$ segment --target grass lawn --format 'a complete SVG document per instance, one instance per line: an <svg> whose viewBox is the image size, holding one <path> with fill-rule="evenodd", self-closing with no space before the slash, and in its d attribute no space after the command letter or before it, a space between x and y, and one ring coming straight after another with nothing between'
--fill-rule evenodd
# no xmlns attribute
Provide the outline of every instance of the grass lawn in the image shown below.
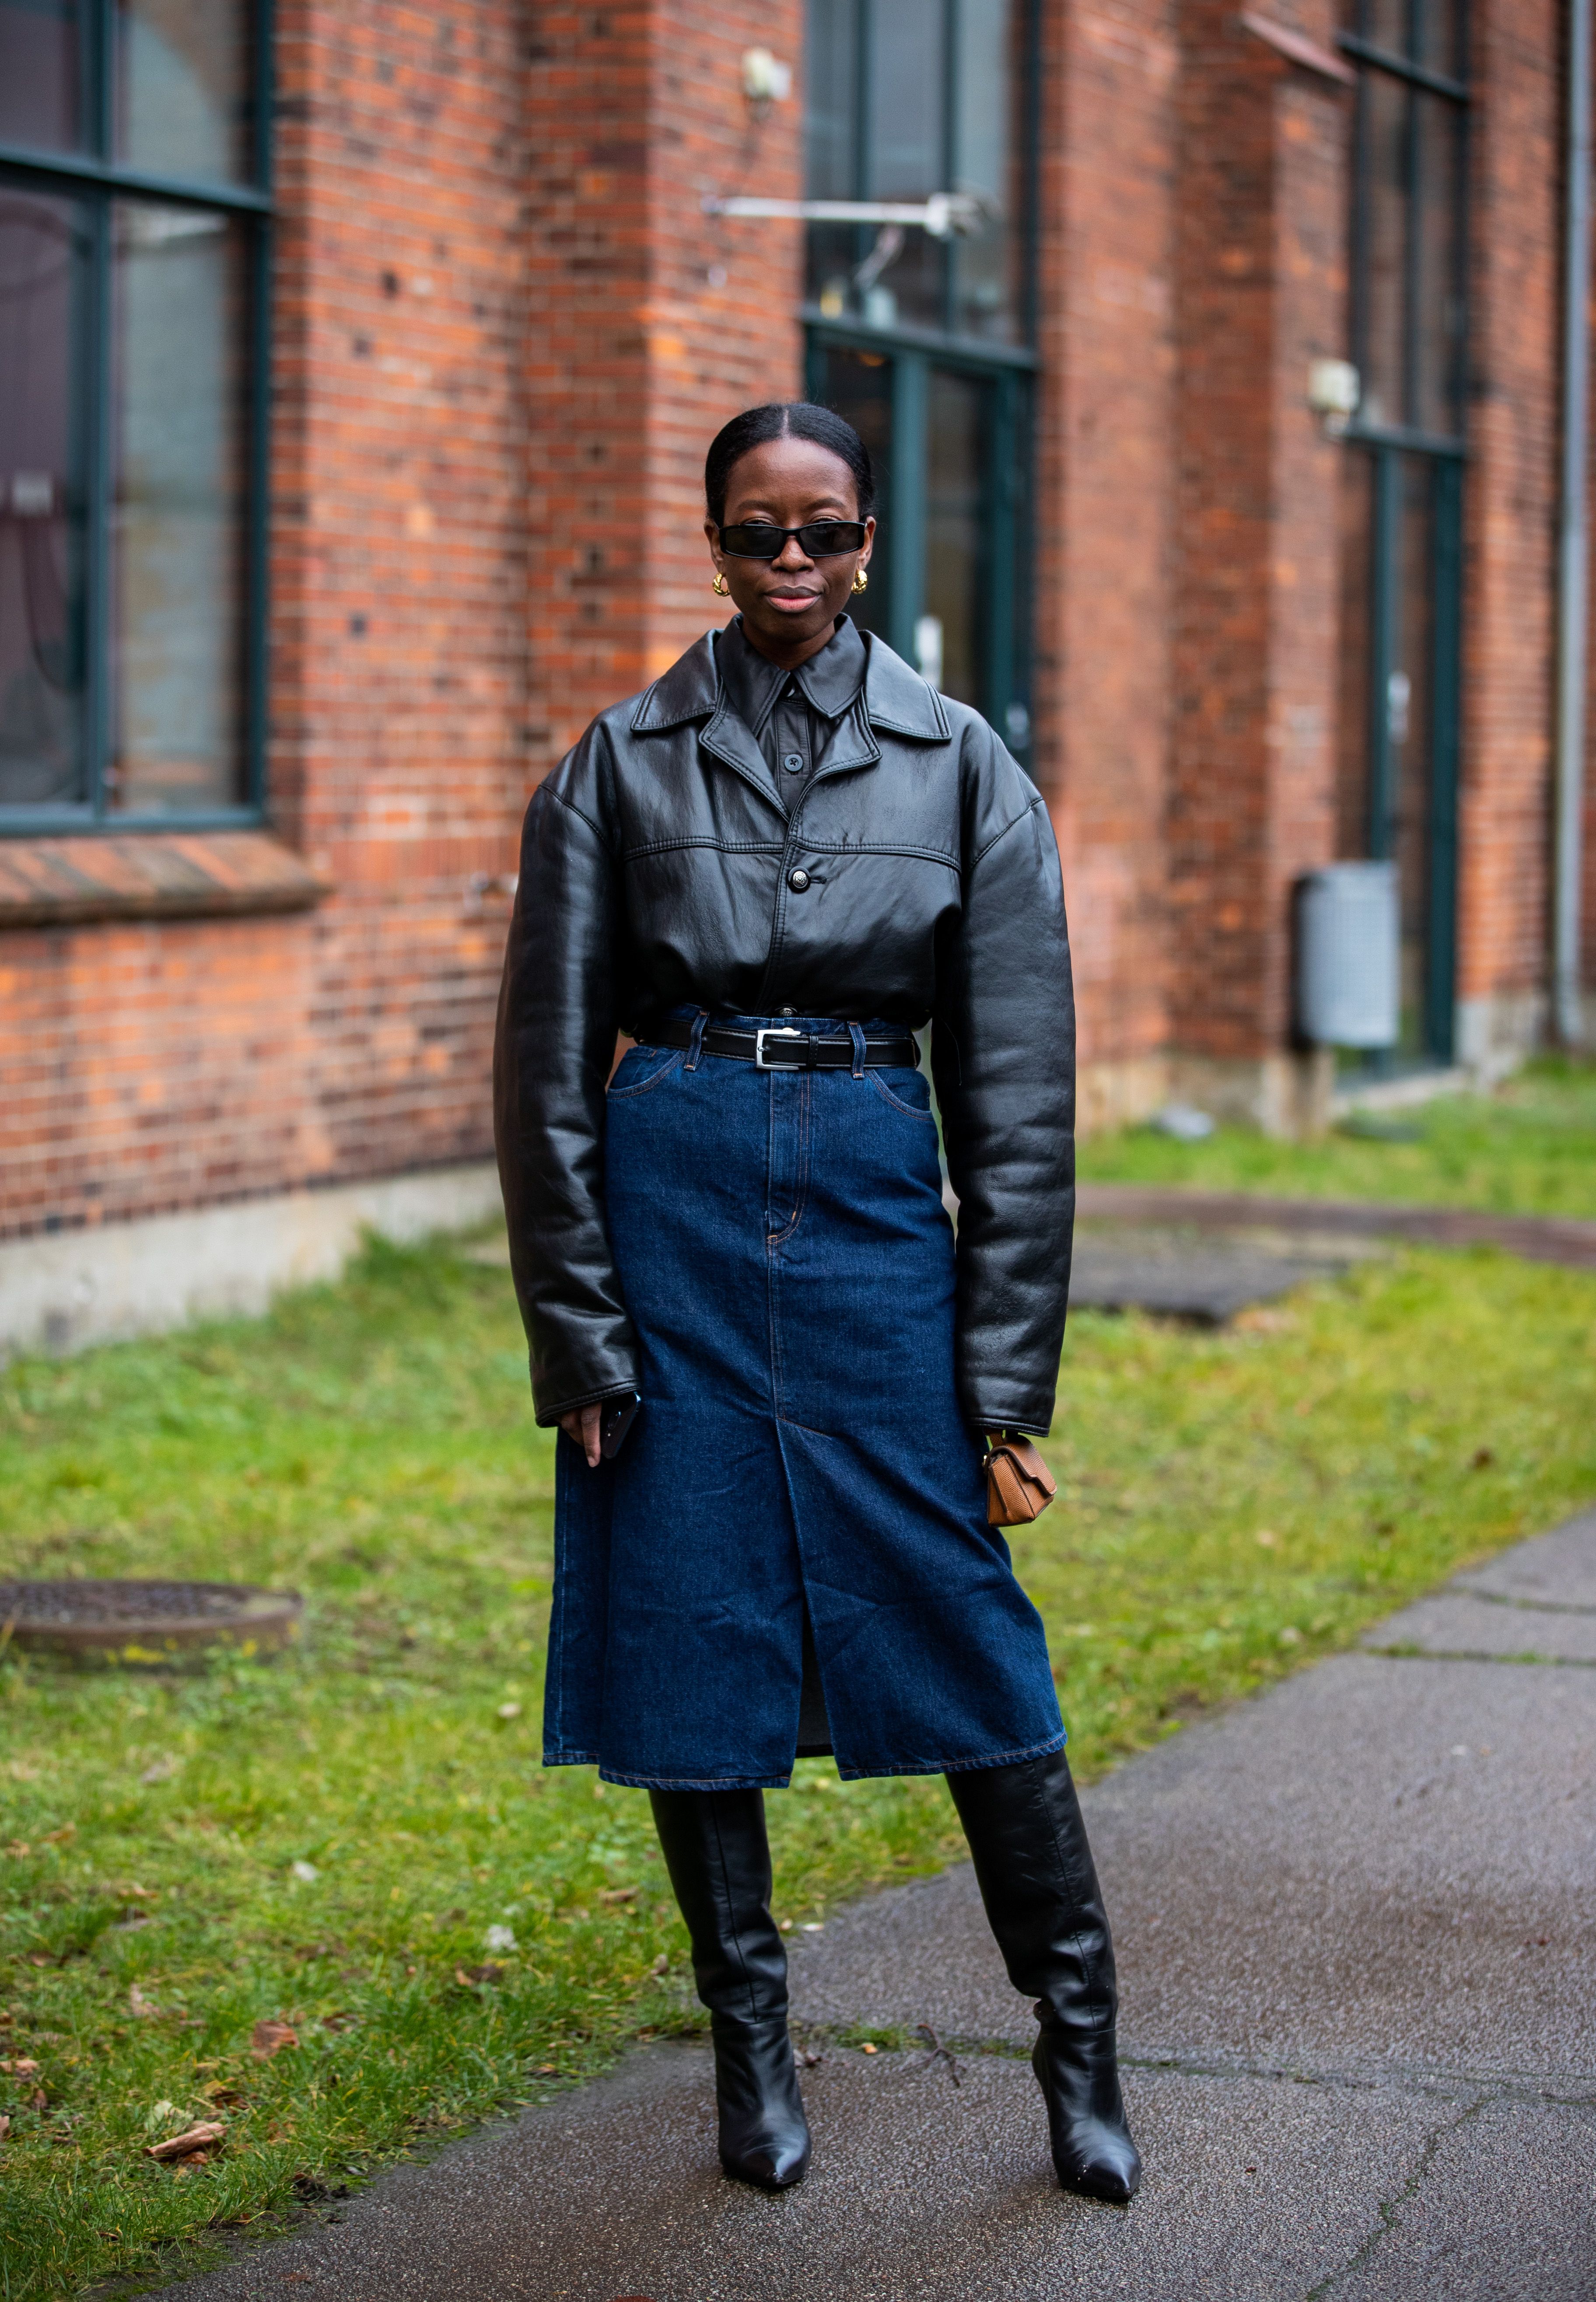
<svg viewBox="0 0 1596 2302"><path fill-rule="evenodd" d="M1596 1218L1596 1065L1550 1058L1534 1063L1490 1096L1454 1095L1410 1109L1370 1116L1374 1125L1392 1132L1382 1139L1339 1127L1317 1145L1282 1143L1241 1128L1222 1128L1201 1143L1183 1144L1145 1126L1093 1137L1080 1146L1081 1180L1465 1206L1510 1213Z"/></svg>
<svg viewBox="0 0 1596 2302"><path fill-rule="evenodd" d="M265 1323L221 1326L0 1374L0 1573L182 1573L298 1585L310 1601L303 1649L281 1662L172 1676L76 1672L0 1658L0 2109L11 2116L0 2183L0 2298L69 2294L111 2273L201 2264L214 2230L336 2189L380 2160L592 2071L639 2029L687 2021L684 1951L641 1794L538 1766L538 1710L550 1571L551 1441L533 1429L508 1276L443 1246L415 1253L374 1248L341 1286L291 1297ZM1062 1501L1014 1544L1021 1571L1046 1617L1077 1767L1086 1774L1332 1647L1463 1560L1556 1521L1596 1494L1596 1280L1494 1256L1412 1253L1362 1266L1221 1334L1087 1315L1071 1323L1054 1460ZM783 1917L813 1926L843 1896L941 1864L960 1844L939 1780L839 1785L830 1766L811 1762L771 1808ZM153 2163L145 2146L206 2113L227 2122L222 2155L183 2175ZM295 2042L254 2053L260 2021L289 2024Z"/></svg>

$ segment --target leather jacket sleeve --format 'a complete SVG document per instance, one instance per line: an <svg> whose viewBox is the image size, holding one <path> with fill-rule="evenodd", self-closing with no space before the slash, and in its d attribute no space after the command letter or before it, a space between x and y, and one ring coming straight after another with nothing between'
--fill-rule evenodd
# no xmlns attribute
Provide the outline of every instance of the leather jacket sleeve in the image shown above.
<svg viewBox="0 0 1596 2302"><path fill-rule="evenodd" d="M1012 795L995 821L979 821L959 912L938 957L932 1058L951 1183L959 1199L957 1252L957 1380L962 1407L973 1425L1046 1434L1052 1420L1069 1290L1074 1206L1074 1012L1071 964L1058 854L1046 804L996 744L999 792Z"/></svg>
<svg viewBox="0 0 1596 2302"><path fill-rule="evenodd" d="M514 1277L529 1343L532 1383L537 1422L548 1426L572 1407L639 1389L639 1346L624 1303L602 1207L605 1096L617 1038L616 955L620 928L618 871L601 824L570 794L568 776L559 770L532 798L524 825L520 873L503 974L494 1056L495 1134Z"/></svg>

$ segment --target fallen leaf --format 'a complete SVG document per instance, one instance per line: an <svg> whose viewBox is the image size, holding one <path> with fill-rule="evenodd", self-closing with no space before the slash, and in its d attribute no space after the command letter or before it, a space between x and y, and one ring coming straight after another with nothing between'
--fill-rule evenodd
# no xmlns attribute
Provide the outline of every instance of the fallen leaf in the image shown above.
<svg viewBox="0 0 1596 2302"><path fill-rule="evenodd" d="M315 1883L319 1878L319 1871L309 1861L300 1859L293 1861L290 1866L290 1875L296 1879L303 1883Z"/></svg>
<svg viewBox="0 0 1596 2302"><path fill-rule="evenodd" d="M360 2018L353 2012L346 2010L337 2010L321 2018L323 2027L330 2031L341 2032L357 2025Z"/></svg>
<svg viewBox="0 0 1596 2302"><path fill-rule="evenodd" d="M0 2113L0 2142L4 2142L9 2133L10 2122L9 2113Z"/></svg>
<svg viewBox="0 0 1596 2302"><path fill-rule="evenodd" d="M1495 1462L1494 1450L1488 1446L1482 1446L1475 1450L1471 1458L1470 1467L1477 1472L1490 1466Z"/></svg>
<svg viewBox="0 0 1596 2302"><path fill-rule="evenodd" d="M668 1970L669 1962L667 1954L662 1953L655 1958L650 1971L656 1976L662 1976Z"/></svg>
<svg viewBox="0 0 1596 2302"><path fill-rule="evenodd" d="M61 1844L69 1841L76 1836L77 1825L70 1822L55 1831L46 1834L42 1843L48 1844Z"/></svg>
<svg viewBox="0 0 1596 2302"><path fill-rule="evenodd" d="M181 1761L172 1754L163 1754L141 1772L139 1778L141 1785L153 1785L170 1779L179 1771Z"/></svg>
<svg viewBox="0 0 1596 2302"><path fill-rule="evenodd" d="M284 2048L298 2047L299 2042L297 2033L291 2025L285 2021L262 2019L255 2024L252 2036L251 2054L253 2058L264 2061L271 2058Z"/></svg>
<svg viewBox="0 0 1596 2302"><path fill-rule="evenodd" d="M598 1898L601 1903L620 1904L635 1899L640 1890L635 1885L610 1889L601 1890Z"/></svg>
<svg viewBox="0 0 1596 2302"><path fill-rule="evenodd" d="M28 1843L19 1840L13 1840L8 1844L5 1851L9 1857L20 1860L28 1858L30 1854L31 1849Z"/></svg>
<svg viewBox="0 0 1596 2302"><path fill-rule="evenodd" d="M18 2076L29 2076L37 2074L40 2068L39 2063L35 2059L24 2055L13 2058L0 2058L0 2071Z"/></svg>
<svg viewBox="0 0 1596 2302"><path fill-rule="evenodd" d="M214 2106L220 2108L233 2108L244 2106L250 2100L246 2093L222 2081L212 2081L200 2089L201 2095Z"/></svg>
<svg viewBox="0 0 1596 2302"><path fill-rule="evenodd" d="M48 2097L42 2087L35 2089L30 2098L31 2107L41 2112L48 2108Z"/></svg>
<svg viewBox="0 0 1596 2302"><path fill-rule="evenodd" d="M465 1969L457 1966L454 1978L462 1987L498 1985L504 1978L506 1969L500 1964L489 1962Z"/></svg>
<svg viewBox="0 0 1596 2302"><path fill-rule="evenodd" d="M1255 1539L1257 1544L1267 1549L1279 1548L1280 1538L1274 1531L1265 1528L1257 1532Z"/></svg>
<svg viewBox="0 0 1596 2302"><path fill-rule="evenodd" d="M147 2019L157 2016L161 2011L156 2004L147 1996L136 1983L130 1987L129 1999L130 2012L137 2018Z"/></svg>
<svg viewBox="0 0 1596 2302"><path fill-rule="evenodd" d="M878 2048L875 2044L866 2042L862 2047L862 2052L867 2054L873 2055L878 2052Z"/></svg>
<svg viewBox="0 0 1596 2302"><path fill-rule="evenodd" d="M47 1953L36 1952L28 1954L28 1962L34 1967L42 1969L48 1967L57 1962Z"/></svg>
<svg viewBox="0 0 1596 2302"><path fill-rule="evenodd" d="M199 2122L176 2136L147 2147L146 2154L159 2163L186 2159L194 2154L206 2150L223 2140L226 2130L223 2123L213 2121Z"/></svg>

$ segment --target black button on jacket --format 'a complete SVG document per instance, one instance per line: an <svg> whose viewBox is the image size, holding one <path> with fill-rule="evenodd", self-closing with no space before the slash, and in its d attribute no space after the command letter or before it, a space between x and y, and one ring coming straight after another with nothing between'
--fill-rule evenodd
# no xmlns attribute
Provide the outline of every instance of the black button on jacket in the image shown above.
<svg viewBox="0 0 1596 2302"><path fill-rule="evenodd" d="M724 692L708 633L647 692L604 711L530 801L501 993L495 1056L496 1134L516 1284L527 1332L537 1419L546 1425L572 1407L638 1388L639 1350L609 1248L602 1200L605 1094L618 1029L644 1043L671 1009L690 1002L717 1015L805 1016L932 1027L932 1066L958 1215L958 1395L972 1425L1046 1432L1052 1416L1068 1292L1073 1210L1074 1023L1070 961L1057 850L1043 799L979 715L937 693L872 635L862 688L836 721L816 720L819 753L802 790L786 792Z"/></svg>

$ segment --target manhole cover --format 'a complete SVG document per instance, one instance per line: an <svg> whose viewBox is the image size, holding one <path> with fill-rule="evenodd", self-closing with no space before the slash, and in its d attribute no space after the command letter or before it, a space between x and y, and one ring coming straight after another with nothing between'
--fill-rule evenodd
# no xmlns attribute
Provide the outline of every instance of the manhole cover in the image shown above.
<svg viewBox="0 0 1596 2302"><path fill-rule="evenodd" d="M294 1636L304 1603L298 1594L235 1585L172 1581L71 1579L0 1584L0 1638L23 1649L88 1656L132 1663L157 1663L178 1652L223 1645L245 1655L278 1649Z"/></svg>

